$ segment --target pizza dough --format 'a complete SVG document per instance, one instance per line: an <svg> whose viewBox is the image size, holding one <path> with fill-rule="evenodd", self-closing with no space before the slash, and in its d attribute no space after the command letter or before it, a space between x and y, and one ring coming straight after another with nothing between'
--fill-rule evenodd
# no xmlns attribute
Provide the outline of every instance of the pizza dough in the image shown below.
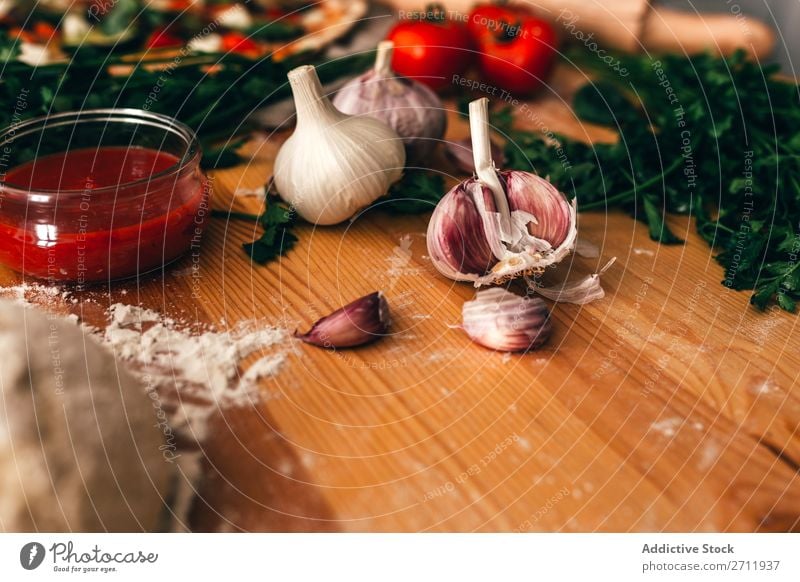
<svg viewBox="0 0 800 582"><path fill-rule="evenodd" d="M158 419L158 398L151 398L143 386L115 362L110 352L73 322L7 301L0 301L0 496L0 531L152 531L168 527L167 493L174 487L175 463L168 453Z"/></svg>

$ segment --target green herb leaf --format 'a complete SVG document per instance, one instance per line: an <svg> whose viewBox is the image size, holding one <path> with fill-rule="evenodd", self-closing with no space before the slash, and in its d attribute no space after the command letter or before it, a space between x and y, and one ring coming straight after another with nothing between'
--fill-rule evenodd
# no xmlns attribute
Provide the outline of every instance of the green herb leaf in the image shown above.
<svg viewBox="0 0 800 582"><path fill-rule="evenodd" d="M242 157L235 151L246 143L246 138L241 138L235 140L229 141L211 149L203 152L203 157L201 163L205 169L221 169L231 167L237 165L242 162Z"/></svg>
<svg viewBox="0 0 800 582"><path fill-rule="evenodd" d="M751 303L761 310L764 310L777 292L779 286L777 282L770 282L757 288L755 293L751 297Z"/></svg>
<svg viewBox="0 0 800 582"><path fill-rule="evenodd" d="M256 221L263 227L264 231L258 239L248 243L243 243L243 248L253 261L260 264L265 264L286 253L293 248L298 240L297 236L291 230L294 225L296 217L294 211L276 198L272 197L268 199L266 211L259 216L238 212L229 212L217 210L212 210L212 216L219 218Z"/></svg>
<svg viewBox="0 0 800 582"><path fill-rule="evenodd" d="M140 10L139 4L138 0L116 0L111 9L105 15L100 26L103 33L108 36L115 36L136 25L136 17Z"/></svg>
<svg viewBox="0 0 800 582"><path fill-rule="evenodd" d="M11 38L5 30L0 30L0 61L7 63L17 58L20 53L20 44L17 39Z"/></svg>
<svg viewBox="0 0 800 582"><path fill-rule="evenodd" d="M777 301L780 307L785 310L789 312L794 312L796 308L796 301L789 297L789 295L785 293L779 292L777 295Z"/></svg>
<svg viewBox="0 0 800 582"><path fill-rule="evenodd" d="M266 210L258 219L264 231L261 237L250 243L243 244L244 249L254 262L264 264L284 254L293 248L299 238L290 230L295 221L295 213L284 204L273 199L268 201Z"/></svg>
<svg viewBox="0 0 800 582"><path fill-rule="evenodd" d="M270 42L289 40L296 38L303 34L304 30L302 26L290 23L283 20L278 21L258 22L246 30L246 34L255 40Z"/></svg>
<svg viewBox="0 0 800 582"><path fill-rule="evenodd" d="M664 244L681 244L684 242L672 233L665 223L664 210L657 202L657 197L646 193L642 198L643 207L644 209L651 239Z"/></svg>
<svg viewBox="0 0 800 582"><path fill-rule="evenodd" d="M375 207L388 212L399 214L419 214L432 211L444 195L444 176L428 171L415 169L406 171L401 180L394 184L387 195L376 202Z"/></svg>
<svg viewBox="0 0 800 582"><path fill-rule="evenodd" d="M614 85L608 82L599 81L584 86L577 92L573 100L573 108L576 114L583 120L601 125L615 126L638 121L640 117L628 98Z"/></svg>

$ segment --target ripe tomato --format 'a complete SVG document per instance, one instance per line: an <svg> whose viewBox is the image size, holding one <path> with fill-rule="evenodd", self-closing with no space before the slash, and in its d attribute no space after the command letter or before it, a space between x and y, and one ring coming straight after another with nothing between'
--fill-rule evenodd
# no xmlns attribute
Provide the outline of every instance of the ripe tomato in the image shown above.
<svg viewBox="0 0 800 582"><path fill-rule="evenodd" d="M161 48L181 46L184 42L182 38L170 32L163 28L157 28L149 35L145 44L146 48L154 49Z"/></svg>
<svg viewBox="0 0 800 582"><path fill-rule="evenodd" d="M225 52L230 52L248 55L252 55L258 51L258 45L251 39L239 32L228 32L222 36L222 50Z"/></svg>
<svg viewBox="0 0 800 582"><path fill-rule="evenodd" d="M468 65L472 56L468 34L461 25L445 18L440 14L428 14L424 19L403 21L397 24L389 33L388 39L394 42L395 47L393 52L392 67L395 72L426 84L434 89L440 89L453 82L453 76L462 73Z"/></svg>
<svg viewBox="0 0 800 582"><path fill-rule="evenodd" d="M493 5L482 5L470 12L468 27L472 39L478 50L478 63L483 79L521 97L526 96L541 86L552 68L557 50L558 40L554 29L548 22L537 17L525 7L509 7Z"/></svg>

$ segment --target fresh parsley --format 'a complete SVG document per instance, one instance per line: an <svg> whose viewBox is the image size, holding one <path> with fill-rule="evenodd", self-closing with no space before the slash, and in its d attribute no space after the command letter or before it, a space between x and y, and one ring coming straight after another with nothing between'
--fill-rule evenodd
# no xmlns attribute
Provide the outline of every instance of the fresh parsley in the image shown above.
<svg viewBox="0 0 800 582"><path fill-rule="evenodd" d="M261 225L263 232L259 238L251 242L242 244L243 248L253 261L259 264L265 264L286 253L294 247L298 239L292 230L296 217L293 210L275 198L269 198L265 211L259 216L238 212L228 212L217 210L212 211L213 216L229 219L238 219L255 221Z"/></svg>
<svg viewBox="0 0 800 582"><path fill-rule="evenodd" d="M396 214L419 214L432 211L443 196L445 185L443 176L428 170L412 169L405 172L401 179L392 186L387 195L378 200L374 205L379 209Z"/></svg>

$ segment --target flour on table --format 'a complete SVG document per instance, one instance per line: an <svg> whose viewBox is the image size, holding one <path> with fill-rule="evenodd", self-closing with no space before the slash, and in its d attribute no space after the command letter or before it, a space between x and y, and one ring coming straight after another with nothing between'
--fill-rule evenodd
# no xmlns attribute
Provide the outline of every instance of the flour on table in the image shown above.
<svg viewBox="0 0 800 582"><path fill-rule="evenodd" d="M770 378L767 378L762 381L757 383L750 388L751 392L756 395L766 395L771 394L776 392L780 392L780 389L774 381Z"/></svg>
<svg viewBox="0 0 800 582"><path fill-rule="evenodd" d="M258 360L250 366L242 377L240 384L247 388L256 384L260 379L273 376L277 374L284 362L285 358L279 358L268 356Z"/></svg>
<svg viewBox="0 0 800 582"><path fill-rule="evenodd" d="M685 420L675 417L672 418L669 418L653 423L650 428L651 431L655 431L668 438L673 438Z"/></svg>
<svg viewBox="0 0 800 582"><path fill-rule="evenodd" d="M257 187L253 188L243 187L237 187L234 193L235 197L246 198L255 198L261 200L265 200L267 193L264 185Z"/></svg>
<svg viewBox="0 0 800 582"><path fill-rule="evenodd" d="M29 306L38 302L47 302L59 297L65 300L70 300L70 293L61 289L60 287L36 283L23 283L18 285L0 288L0 297L14 301L19 304Z"/></svg>
<svg viewBox="0 0 800 582"><path fill-rule="evenodd" d="M148 309L118 303L111 306L109 313L111 321L103 335L104 341L118 357L147 368L147 374L155 385L188 385L199 389L199 395L220 405L230 406L244 404L251 400L251 392L258 380L275 374L285 359L285 353L279 350L258 360L244 375L241 382L236 383L241 360L259 351L284 343L289 337L284 329L245 323L226 331L206 331L199 333L184 328L174 321Z"/></svg>
<svg viewBox="0 0 800 582"><path fill-rule="evenodd" d="M117 358L131 364L131 371L143 381L147 390L159 392L158 402L164 401L164 409L175 430L189 431L193 440L201 440L206 436L208 419L219 409L247 405L259 398L258 381L276 375L285 361L290 336L286 330L255 321L244 322L223 331L184 324L153 310L117 302L107 309L108 324L104 330L82 323L76 314L68 314L65 319L76 325L80 325L110 349ZM0 298L9 299L26 307L45 308L55 301L78 302L67 287L33 282L0 288ZM258 352L261 357L243 371L244 360ZM99 304L95 299L85 298L83 302Z"/></svg>

